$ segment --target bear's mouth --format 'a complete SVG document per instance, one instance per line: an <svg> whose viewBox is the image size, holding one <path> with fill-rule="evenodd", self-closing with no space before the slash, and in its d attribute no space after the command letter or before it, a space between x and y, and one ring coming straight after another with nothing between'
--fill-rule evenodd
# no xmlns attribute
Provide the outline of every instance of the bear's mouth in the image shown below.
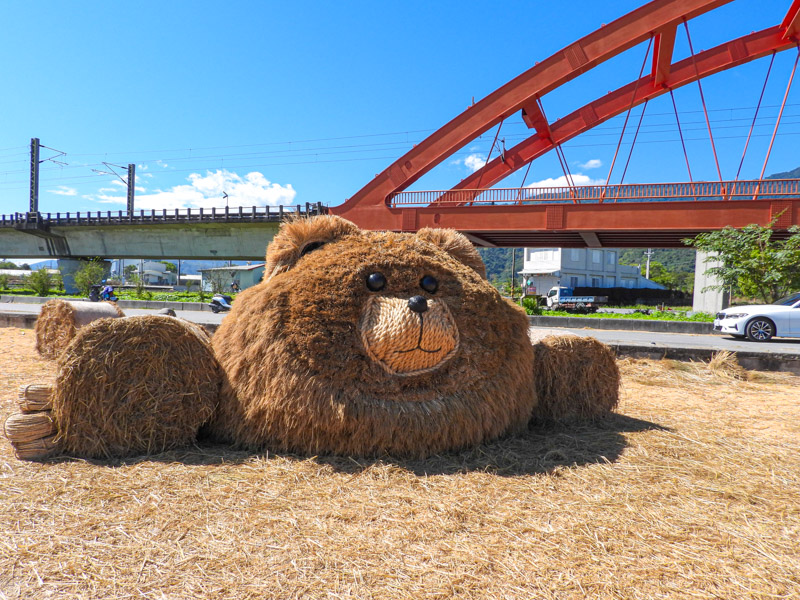
<svg viewBox="0 0 800 600"><path fill-rule="evenodd" d="M459 332L447 305L438 300L428 300L425 313L413 312L404 298L375 297L368 299L359 324L362 341L368 356L390 374L404 376L420 375L438 369L455 354L459 346Z"/></svg>
<svg viewBox="0 0 800 600"><path fill-rule="evenodd" d="M404 354L409 352L418 351L429 353L437 353L441 351L441 346L435 349L426 349L422 347L424 328L424 314L421 313L417 315L419 318L419 335L416 347L405 350L396 350L395 353L398 354Z"/></svg>

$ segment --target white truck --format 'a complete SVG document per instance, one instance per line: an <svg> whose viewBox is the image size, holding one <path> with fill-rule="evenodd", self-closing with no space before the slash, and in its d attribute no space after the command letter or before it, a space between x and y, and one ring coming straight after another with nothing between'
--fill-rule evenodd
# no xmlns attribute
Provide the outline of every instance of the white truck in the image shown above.
<svg viewBox="0 0 800 600"><path fill-rule="evenodd" d="M585 313L594 313L600 305L607 303L609 297L605 296L577 296L573 295L573 289L568 287L555 286L550 289L545 297L547 307L552 310L563 310L568 312Z"/></svg>

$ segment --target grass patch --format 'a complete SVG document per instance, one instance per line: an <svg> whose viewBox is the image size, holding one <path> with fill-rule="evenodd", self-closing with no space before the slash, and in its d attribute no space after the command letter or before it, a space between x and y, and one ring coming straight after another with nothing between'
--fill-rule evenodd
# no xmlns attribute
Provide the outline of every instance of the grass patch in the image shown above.
<svg viewBox="0 0 800 600"><path fill-rule="evenodd" d="M542 310L541 314L545 316L560 316L611 319L629 319L663 321L702 322L713 322L714 315L707 313L695 313L689 316L686 312L672 311L661 311L655 310L650 312L650 314L638 313L623 314L617 313L601 313L581 314L569 313L565 311Z"/></svg>

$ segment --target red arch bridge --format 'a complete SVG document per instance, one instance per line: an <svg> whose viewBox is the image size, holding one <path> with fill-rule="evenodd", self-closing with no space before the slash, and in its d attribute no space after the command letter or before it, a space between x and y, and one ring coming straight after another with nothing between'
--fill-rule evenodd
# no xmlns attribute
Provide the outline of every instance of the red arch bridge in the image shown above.
<svg viewBox="0 0 800 600"><path fill-rule="evenodd" d="M465 233L478 246L631 247L682 247L682 240L701 232L756 223L772 225L778 237L786 236L789 227L800 224L800 181L794 179L771 180L763 177L800 55L800 0L787 1L787 12L778 24L696 53L692 47L688 21L718 8L732 0L655 0L604 26L547 58L473 105L388 166L349 200L329 210L369 229L414 231L422 227L452 227ZM674 183L574 186L561 145L618 115L630 114L631 109L688 84L698 84L702 100L702 78L787 50L797 52L759 180L723 180L705 104L703 108L719 177L714 181L693 181L687 157L688 182ZM641 72L631 82L592 101L558 120L548 121L540 99L602 63L641 43L649 44ZM497 150L494 143L484 166L449 190L407 191L417 180L478 137L516 115L520 116L532 134L510 149ZM557 152L568 185L560 188L497 188L503 179L551 151ZM685 33L691 52L689 57L673 62L675 37ZM680 130L677 107L674 114Z"/></svg>

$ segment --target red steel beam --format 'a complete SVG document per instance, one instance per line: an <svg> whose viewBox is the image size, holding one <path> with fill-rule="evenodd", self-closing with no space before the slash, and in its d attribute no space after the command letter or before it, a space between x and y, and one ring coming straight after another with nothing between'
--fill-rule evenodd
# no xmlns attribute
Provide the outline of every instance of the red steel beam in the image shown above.
<svg viewBox="0 0 800 600"><path fill-rule="evenodd" d="M630 202L613 204L492 206L488 205L456 206L432 206L407 209L387 209L397 220L400 230L412 231L424 227L455 228L478 239L514 239L512 234L568 234L595 233L601 238L612 238L616 233L622 237L640 234L667 237L671 233L680 233L680 237L688 237L700 232L718 230L728 226L740 228L753 223L766 225L776 219L780 220L778 229L784 231L793 225L800 225L800 198L775 200L712 201ZM584 238L576 237L577 245L586 245ZM369 221L359 224L370 229ZM496 245L518 245L513 243Z"/></svg>
<svg viewBox="0 0 800 600"><path fill-rule="evenodd" d="M653 66L651 75L653 78L653 85L658 86L663 84L670 74L675 40L676 36L677 26L673 26L657 34L655 39L653 61Z"/></svg>
<svg viewBox="0 0 800 600"><path fill-rule="evenodd" d="M789 10L780 25L785 29L784 35L784 39L798 41L798 37L800 34L800 0L794 0Z"/></svg>
<svg viewBox="0 0 800 600"><path fill-rule="evenodd" d="M655 32L663 31L675 26L684 19L690 19L727 3L732 0L654 0L584 37L531 68L469 108L398 159L342 205L332 208L331 212L347 217L358 207L370 211L378 207L385 209L391 194L404 189L466 144L504 119L534 103L536 99L605 61L647 39Z"/></svg>
<svg viewBox="0 0 800 600"><path fill-rule="evenodd" d="M771 53L790 49L796 45L794 41L785 39L781 25L770 28L735 39L672 65L669 75L662 85L655 85L652 74L624 86L594 101L551 124L549 139L533 135L505 152L506 161L493 160L460 182L453 189L474 189L479 179L482 187L491 187L516 170L561 144L607 120L629 109L634 92L633 104L637 105L701 78L751 61ZM588 120L584 117L587 113L593 116Z"/></svg>
<svg viewBox="0 0 800 600"><path fill-rule="evenodd" d="M800 226L800 198L782 198L774 200L731 200L643 202L629 202L597 204L515 205L493 205L475 204L470 206L432 205L421 207L390 208L385 206L380 210L358 211L358 224L361 228L377 230L414 231L422 227L435 227L452 228L471 235L477 239L528 232L576 234L582 232L594 232L601 236L614 233L636 233L656 236L672 232L695 232L719 230L726 226L743 227L752 223L766 225L777 219L776 230L783 231L794 225Z"/></svg>

